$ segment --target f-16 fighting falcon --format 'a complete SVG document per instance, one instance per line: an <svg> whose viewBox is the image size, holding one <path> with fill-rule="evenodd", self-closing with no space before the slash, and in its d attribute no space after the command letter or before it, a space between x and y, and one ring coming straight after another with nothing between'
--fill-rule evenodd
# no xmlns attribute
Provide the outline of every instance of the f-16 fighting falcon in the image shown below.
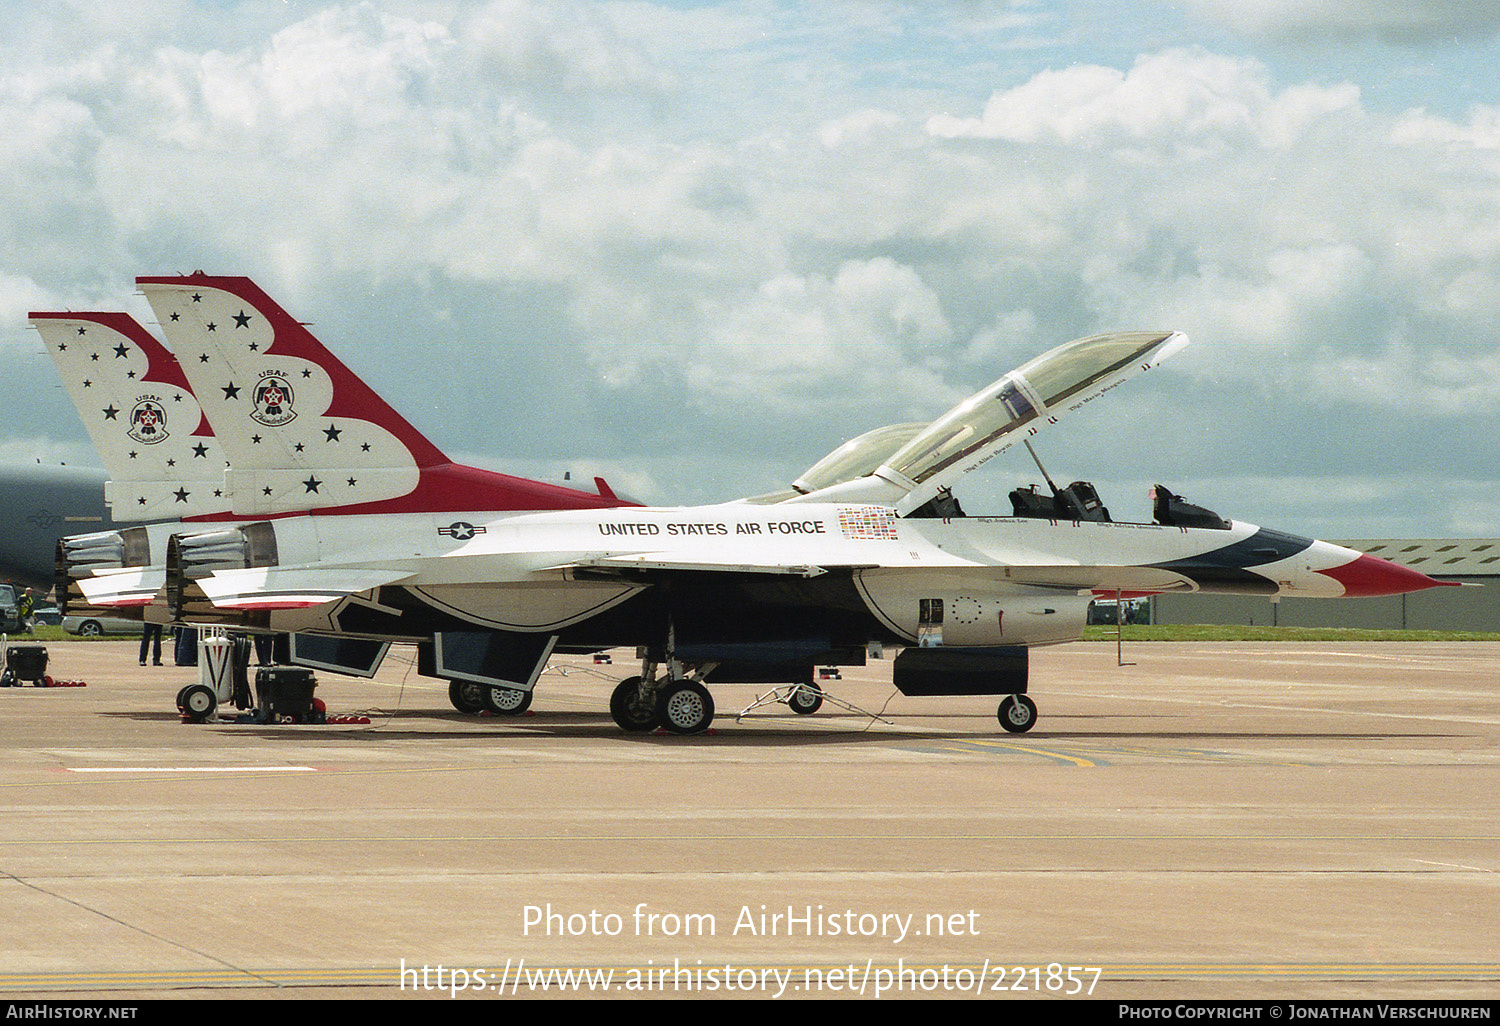
<svg viewBox="0 0 1500 1026"><path fill-rule="evenodd" d="M791 684L793 709L816 704L815 667L862 664L871 645L897 646L892 681L907 695L1002 695L997 718L1008 732L1031 730L1038 710L1028 694L1028 649L1079 639L1093 597L1188 591L1318 597L1393 595L1439 585L1430 577L1344 547L1228 519L1157 486L1150 523L1116 522L1088 483L1014 490L1007 516L966 516L952 490L968 474L1184 348L1186 336L1165 330L1106 334L1064 343L1010 372L930 423L890 425L862 435L816 464L783 493L700 507L643 507L620 498L600 480L592 493L456 466L249 279L198 274L138 279L172 351L155 355L148 332L104 314L32 314L112 474L110 494L118 521L132 502L158 517L180 505L178 522L69 539L59 546L59 596L103 606L148 605L167 620L293 634L315 664L369 673L392 641L416 643L422 673L528 698L551 654L634 647L642 653L640 671L615 686L609 708L621 729L700 733L715 716L710 686L730 682ZM139 396L100 404L78 376L112 359L141 364ZM148 449L176 454L140 476L114 470ZM174 472L196 459L199 445L221 461L184 479Z"/></svg>

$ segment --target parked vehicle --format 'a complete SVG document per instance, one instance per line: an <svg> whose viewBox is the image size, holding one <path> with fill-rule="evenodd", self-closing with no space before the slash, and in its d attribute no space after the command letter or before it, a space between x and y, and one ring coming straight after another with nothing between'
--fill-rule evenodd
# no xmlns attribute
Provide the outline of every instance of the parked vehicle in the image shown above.
<svg viewBox="0 0 1500 1026"><path fill-rule="evenodd" d="M19 597L19 592L17 588L11 585L0 585L0 630L12 633L20 628L17 605Z"/></svg>
<svg viewBox="0 0 1500 1026"><path fill-rule="evenodd" d="M144 627L141 621L94 615L86 616L69 615L63 618L62 623L66 632L86 637L94 637L108 635L139 635Z"/></svg>
<svg viewBox="0 0 1500 1026"><path fill-rule="evenodd" d="M1088 625L1098 625L1113 626L1120 622L1121 614L1114 599L1091 601L1088 611ZM1123 605L1123 624L1150 623L1149 599L1125 599Z"/></svg>

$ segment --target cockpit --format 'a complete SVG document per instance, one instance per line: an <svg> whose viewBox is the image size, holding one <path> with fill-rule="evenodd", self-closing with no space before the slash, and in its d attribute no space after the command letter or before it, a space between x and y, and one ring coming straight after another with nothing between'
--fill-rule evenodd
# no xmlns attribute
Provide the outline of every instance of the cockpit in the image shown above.
<svg viewBox="0 0 1500 1026"><path fill-rule="evenodd" d="M996 380L928 424L893 424L861 435L835 450L797 479L790 491L752 498L749 502L870 502L892 505L900 516L950 519L966 515L951 490L959 479L1020 443L1030 448L1029 436L1106 394L1123 381L1154 366L1187 344L1187 337L1175 332L1128 332L1092 336L1058 346ZM1081 480L1059 489L1042 468L1050 492L1044 493L1036 486L1010 493L1014 516L1108 522L1112 518L1092 485ZM1214 513L1188 505L1162 488L1165 499L1153 502L1159 522L1223 523Z"/></svg>
<svg viewBox="0 0 1500 1026"><path fill-rule="evenodd" d="M1103 505L1093 484L1085 481L1076 481L1064 488L1055 487L1049 480L1050 494L1044 494L1038 485L1015 489L1009 495L1013 517L1076 521L1112 522L1109 510ZM1158 483L1151 488L1152 522L1158 525L1190 528L1228 530L1231 526L1229 521L1209 509L1190 503Z"/></svg>

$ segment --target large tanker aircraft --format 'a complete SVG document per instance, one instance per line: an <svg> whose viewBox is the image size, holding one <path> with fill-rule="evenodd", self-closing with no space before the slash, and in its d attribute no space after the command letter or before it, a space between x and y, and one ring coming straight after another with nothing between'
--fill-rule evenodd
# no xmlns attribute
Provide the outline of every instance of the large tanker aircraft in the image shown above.
<svg viewBox="0 0 1500 1026"><path fill-rule="evenodd" d="M1086 482L1013 491L1009 516L965 516L951 490L964 476L1181 350L1188 339L1170 330L1100 335L1064 344L1013 370L932 422L879 428L828 455L783 493L705 507L644 507L625 502L601 482L594 494L456 466L250 280L199 274L138 279L226 468L170 489L111 484L116 519L123 501L147 508L200 502L192 516L131 546L124 532L104 532L60 545L59 574L70 595L103 605L157 603L171 621L292 634L317 648L316 665L369 671L392 641L415 642L423 673L528 695L553 652L635 647L642 653L640 671L617 684L609 708L621 729L699 733L714 719L711 685L723 682L791 683L794 696L814 696L816 666L862 664L871 644L898 646L892 680L905 695L1003 694L997 717L1008 732L1029 731L1038 717L1028 691L1028 649L1079 639L1093 597L1183 591L1321 597L1397 594L1439 585L1427 576L1343 547L1227 519L1157 487L1151 523L1116 523ZM78 404L102 453L140 451L140 404L159 436L168 395L144 391L128 417ZM108 315L33 314L55 358L69 330L82 339ZM95 368L116 350L105 346L77 356Z"/></svg>

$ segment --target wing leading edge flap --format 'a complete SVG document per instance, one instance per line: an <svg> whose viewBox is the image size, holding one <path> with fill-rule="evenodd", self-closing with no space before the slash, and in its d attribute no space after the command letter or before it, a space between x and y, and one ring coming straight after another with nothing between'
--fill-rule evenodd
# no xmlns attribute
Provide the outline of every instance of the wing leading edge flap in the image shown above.
<svg viewBox="0 0 1500 1026"><path fill-rule="evenodd" d="M307 568L284 568L272 567L223 570L193 582L216 608L250 610L304 609L338 601L348 596L400 581L411 575L409 571L390 569Z"/></svg>
<svg viewBox="0 0 1500 1026"><path fill-rule="evenodd" d="M554 570L586 569L607 570L660 570L702 572L717 572L812 577L834 570L861 570L874 568L877 564L864 564L828 563L816 565L808 564L770 564L730 563L711 560L697 560L677 558L658 558L655 553L578 559L549 569Z"/></svg>

